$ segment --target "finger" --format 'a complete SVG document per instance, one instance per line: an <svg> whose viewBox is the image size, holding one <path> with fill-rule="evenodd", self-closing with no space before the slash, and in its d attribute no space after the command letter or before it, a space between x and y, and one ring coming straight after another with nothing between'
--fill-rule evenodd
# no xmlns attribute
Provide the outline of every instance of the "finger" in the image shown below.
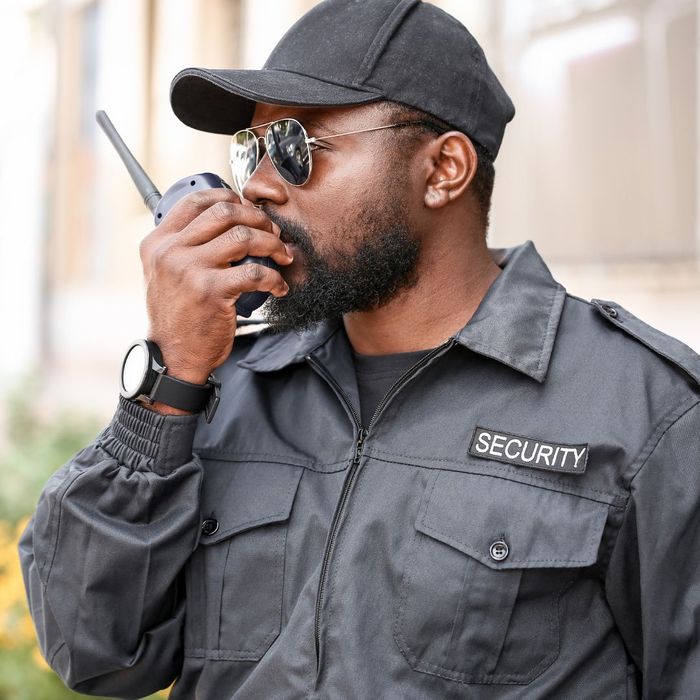
<svg viewBox="0 0 700 700"><path fill-rule="evenodd" d="M248 256L265 257L271 258L280 265L288 265L294 260L290 250L276 235L265 231L240 224L225 231L215 238L198 247L199 259L209 267L225 267Z"/></svg>
<svg viewBox="0 0 700 700"><path fill-rule="evenodd" d="M224 188L210 188L189 193L177 201L159 224L158 228L172 232L181 230L203 212L218 202L241 203L238 195L232 190Z"/></svg>
<svg viewBox="0 0 700 700"><path fill-rule="evenodd" d="M260 209L248 207L240 204L227 201L220 201L203 211L178 234L174 240L174 244L195 246L209 242L226 231L240 225L269 232L273 235L274 231L272 222Z"/></svg>
<svg viewBox="0 0 700 700"><path fill-rule="evenodd" d="M217 273L218 277L219 295L231 298L235 301L242 293L257 291L269 292L275 296L284 296L289 291L289 287L278 271L258 264L249 263L235 267L228 268Z"/></svg>

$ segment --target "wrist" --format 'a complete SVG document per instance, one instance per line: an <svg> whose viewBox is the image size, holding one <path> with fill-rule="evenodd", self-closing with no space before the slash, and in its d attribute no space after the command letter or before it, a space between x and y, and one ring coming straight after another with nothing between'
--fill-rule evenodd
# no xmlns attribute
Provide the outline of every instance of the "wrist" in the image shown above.
<svg viewBox="0 0 700 700"><path fill-rule="evenodd" d="M205 365L201 358L185 351L179 346L165 341L159 342L156 335L148 335L149 341L155 343L161 354L162 362L167 368L167 374L174 378L194 384L205 384L215 368Z"/></svg>
<svg viewBox="0 0 700 700"><path fill-rule="evenodd" d="M168 364L166 360L167 373L170 377L196 385L202 385L206 384L211 374L211 372L193 369L188 369L172 364Z"/></svg>
<svg viewBox="0 0 700 700"><path fill-rule="evenodd" d="M184 382L188 382L191 384L206 384L210 376L215 368L203 366L200 358L188 356L177 352L177 350L165 344L161 345L157 340L150 338L150 340L156 344L160 350L164 365L168 368L168 375Z"/></svg>
<svg viewBox="0 0 700 700"><path fill-rule="evenodd" d="M139 405L160 415L179 416L195 415L193 412L180 409L158 402L150 402L139 399L132 399Z"/></svg>
<svg viewBox="0 0 700 700"><path fill-rule="evenodd" d="M121 395L125 398L137 402L162 415L185 416L204 411L207 422L211 421L218 405L220 384L212 374L205 374L200 370L188 369L176 363L174 367L168 367L157 344L150 340L139 340L133 342L129 348L122 363L121 382Z"/></svg>

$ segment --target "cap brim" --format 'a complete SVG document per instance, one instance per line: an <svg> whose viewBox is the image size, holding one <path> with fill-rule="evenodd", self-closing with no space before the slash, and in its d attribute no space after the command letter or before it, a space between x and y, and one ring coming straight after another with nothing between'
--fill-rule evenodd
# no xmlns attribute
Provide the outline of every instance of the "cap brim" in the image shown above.
<svg viewBox="0 0 700 700"><path fill-rule="evenodd" d="M214 133L231 134L250 125L256 102L292 106L315 107L348 106L362 104L385 99L382 94L345 87L300 74L278 70L210 70L198 68L189 68L179 72L172 81L170 95L172 110L182 122L196 129Z"/></svg>

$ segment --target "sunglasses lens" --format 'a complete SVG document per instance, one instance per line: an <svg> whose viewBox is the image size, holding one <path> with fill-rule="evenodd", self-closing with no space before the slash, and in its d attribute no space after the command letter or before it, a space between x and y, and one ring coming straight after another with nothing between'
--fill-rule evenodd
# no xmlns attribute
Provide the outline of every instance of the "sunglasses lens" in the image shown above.
<svg viewBox="0 0 700 700"><path fill-rule="evenodd" d="M309 178L311 167L310 153L306 139L306 134L301 124L293 119L283 119L275 122L267 129L265 137L265 144L268 155L275 168L286 181L293 185L303 185Z"/></svg>
<svg viewBox="0 0 700 700"><path fill-rule="evenodd" d="M254 132L247 130L237 131L232 137L230 148L230 162L234 188L237 193L242 196L243 187L256 169L258 162L258 142Z"/></svg>

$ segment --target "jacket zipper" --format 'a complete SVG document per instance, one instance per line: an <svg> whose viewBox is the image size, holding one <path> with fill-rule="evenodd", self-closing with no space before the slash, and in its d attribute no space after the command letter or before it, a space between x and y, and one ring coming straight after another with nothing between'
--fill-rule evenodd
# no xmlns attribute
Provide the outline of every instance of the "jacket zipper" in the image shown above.
<svg viewBox="0 0 700 700"><path fill-rule="evenodd" d="M308 355L306 359L342 397L352 414L358 430L358 435L352 460L334 514L322 562L315 608L314 623L314 633L317 667L317 671L320 660L320 617L324 594L328 567L348 499L357 478L365 442L372 426L386 405L397 392L414 376L416 371L454 344L455 338L450 339L421 359L414 365L392 385L376 409L370 421L369 428L364 428L349 398L342 388L320 363Z"/></svg>
<svg viewBox="0 0 700 700"><path fill-rule="evenodd" d="M320 640L320 612L324 593L326 576L332 550L338 533L341 516L356 475L362 455L362 451L367 434L367 430L361 425L361 420L354 408L349 398L342 388L324 367L311 356L307 356L307 360L337 392L349 409L352 415L358 431L353 457L333 517L327 543L323 557L316 600L314 620L314 633L317 668L319 662Z"/></svg>
<svg viewBox="0 0 700 700"><path fill-rule="evenodd" d="M456 341L453 337L439 346L423 357L393 384L377 407L370 421L368 429L370 429L387 404L393 397L396 393L412 379L417 371L436 357L453 346Z"/></svg>
<svg viewBox="0 0 700 700"><path fill-rule="evenodd" d="M360 428L356 445L354 456L337 505L323 558L316 601L314 621L314 630L317 667L319 662L320 642L320 617L327 576L327 571L332 553L339 530L340 523L350 493L353 487L359 468L364 443L367 433L366 428Z"/></svg>

